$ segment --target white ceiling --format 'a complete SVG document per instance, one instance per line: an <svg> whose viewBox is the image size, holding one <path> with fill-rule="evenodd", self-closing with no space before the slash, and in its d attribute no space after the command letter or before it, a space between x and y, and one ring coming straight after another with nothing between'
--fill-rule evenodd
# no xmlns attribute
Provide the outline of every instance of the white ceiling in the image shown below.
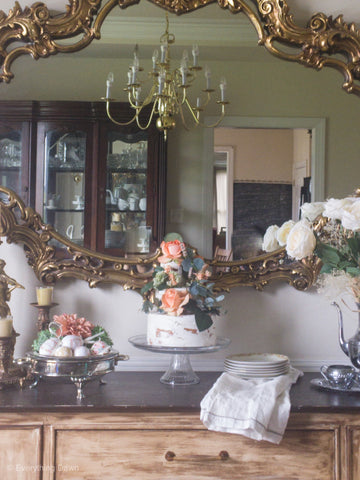
<svg viewBox="0 0 360 480"><path fill-rule="evenodd" d="M351 21L360 24L360 3L356 0L286 0L289 6L294 15L296 20L303 22L310 18L313 13L318 12L322 12L328 15L336 16L343 12L345 20L349 22ZM67 0L44 0L44 1L50 9L59 12L64 12L66 5L70 2ZM15 0L1 0L1 8L6 14L15 4ZM29 0L18 0L20 5L23 7L35 3L35 1ZM204 9L201 10L203 16L205 13ZM161 16L161 9L159 9L159 16ZM141 0L143 4L147 0Z"/></svg>

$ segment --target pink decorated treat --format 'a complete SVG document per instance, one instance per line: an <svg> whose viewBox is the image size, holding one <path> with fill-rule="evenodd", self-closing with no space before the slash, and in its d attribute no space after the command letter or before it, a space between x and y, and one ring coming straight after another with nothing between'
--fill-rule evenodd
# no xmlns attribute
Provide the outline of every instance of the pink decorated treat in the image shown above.
<svg viewBox="0 0 360 480"><path fill-rule="evenodd" d="M59 346L53 353L53 355L59 357L71 357L73 356L73 352L71 348L64 346Z"/></svg>
<svg viewBox="0 0 360 480"><path fill-rule="evenodd" d="M39 349L39 354L42 355L53 355L54 350L60 345L60 342L58 338L52 337L53 338L49 338L43 342Z"/></svg>
<svg viewBox="0 0 360 480"><path fill-rule="evenodd" d="M99 340L97 341L95 341L91 348L91 353L94 355L103 355L110 352L111 348L110 346L103 341Z"/></svg>
<svg viewBox="0 0 360 480"><path fill-rule="evenodd" d="M74 349L74 356L76 357L83 356L81 357L86 357L90 356L90 350L85 346L79 346Z"/></svg>
<svg viewBox="0 0 360 480"><path fill-rule="evenodd" d="M83 340L81 336L73 335L67 335L65 336L64 336L61 342L61 345L65 347L69 347L70 349L75 350L75 348L83 345Z"/></svg>

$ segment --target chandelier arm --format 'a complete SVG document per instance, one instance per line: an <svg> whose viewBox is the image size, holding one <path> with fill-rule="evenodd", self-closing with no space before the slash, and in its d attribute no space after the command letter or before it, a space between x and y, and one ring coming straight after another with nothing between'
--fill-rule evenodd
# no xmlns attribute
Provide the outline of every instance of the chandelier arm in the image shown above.
<svg viewBox="0 0 360 480"><path fill-rule="evenodd" d="M222 102L221 107L221 113L219 119L213 124L207 125L199 120L195 113L193 109L186 98L185 102L188 107L188 108L191 113L194 120L196 124L206 128L214 128L218 126L224 117L225 115L225 106Z"/></svg>
<svg viewBox="0 0 360 480"><path fill-rule="evenodd" d="M183 112L182 106L181 104L179 110L182 123L184 127L187 131L190 131L190 128L187 126ZM197 126L197 125L198 124L194 125Z"/></svg>
<svg viewBox="0 0 360 480"><path fill-rule="evenodd" d="M153 105L148 122L147 123L144 127L140 123L139 116L137 115L135 115L136 122L138 126L141 130L147 130L149 127L152 121L156 106L157 102L157 100L156 100Z"/></svg>
<svg viewBox="0 0 360 480"><path fill-rule="evenodd" d="M106 102L106 112L110 120L114 123L119 126L127 126L134 122L137 116L138 116L138 112L137 111L130 121L126 122L123 123L118 121L113 118L110 112L110 103L107 99ZM142 109L139 109L139 113L141 110Z"/></svg>

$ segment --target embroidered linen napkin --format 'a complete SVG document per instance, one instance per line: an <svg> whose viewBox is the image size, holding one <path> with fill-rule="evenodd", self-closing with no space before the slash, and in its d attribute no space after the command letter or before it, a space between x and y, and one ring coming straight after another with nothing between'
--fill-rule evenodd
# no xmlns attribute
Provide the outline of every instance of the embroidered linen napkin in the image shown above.
<svg viewBox="0 0 360 480"><path fill-rule="evenodd" d="M299 376L304 374L291 366L288 373L271 379L258 378L244 379L225 372L221 375L200 403L201 409L200 419L209 430L240 434L256 440L265 440L277 444L281 442L287 423L290 411L290 401L289 394L291 385L296 382Z"/></svg>

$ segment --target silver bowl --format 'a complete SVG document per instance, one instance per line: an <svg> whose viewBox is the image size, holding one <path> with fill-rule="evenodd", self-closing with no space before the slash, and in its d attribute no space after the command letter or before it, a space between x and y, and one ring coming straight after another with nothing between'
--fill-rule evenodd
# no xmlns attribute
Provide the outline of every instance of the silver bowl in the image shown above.
<svg viewBox="0 0 360 480"><path fill-rule="evenodd" d="M29 374L33 376L35 380L31 387L36 387L40 379L58 382L74 383L77 388L77 399L84 399L83 387L86 382L92 381L98 379L103 383L101 379L104 375L112 371L119 361L123 361L128 360L129 356L120 354L115 350L111 350L108 354L86 357L58 357L46 355L41 355L34 352L28 352L24 358L16 360L18 364L26 366Z"/></svg>

